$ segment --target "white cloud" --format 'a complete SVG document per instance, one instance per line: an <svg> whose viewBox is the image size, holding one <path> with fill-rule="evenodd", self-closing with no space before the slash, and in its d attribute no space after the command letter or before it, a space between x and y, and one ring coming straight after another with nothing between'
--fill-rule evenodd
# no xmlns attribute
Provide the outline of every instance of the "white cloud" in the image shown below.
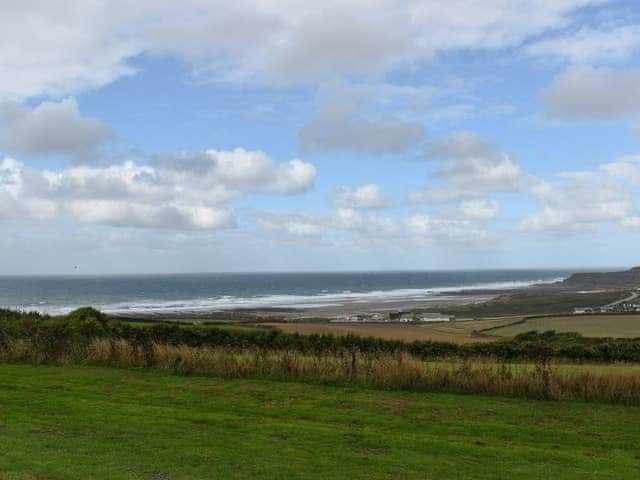
<svg viewBox="0 0 640 480"><path fill-rule="evenodd" d="M449 203L464 199L472 199L496 192L515 192L525 190L534 180L526 175L515 160L508 155L499 151L496 146L488 143L480 136L471 132L454 132L448 139L427 145L427 158L439 161L439 167L431 176L444 184L440 187L427 189L411 193L409 197L410 201L418 203Z"/></svg>
<svg viewBox="0 0 640 480"><path fill-rule="evenodd" d="M426 239L443 242L466 243L473 243L486 240L488 239L488 233L483 228L473 221L448 218L435 217L432 215L422 213L418 213L407 219L405 223L408 232Z"/></svg>
<svg viewBox="0 0 640 480"><path fill-rule="evenodd" d="M256 214L256 221L261 228L269 232L287 237L320 237L324 231L322 220L314 215L298 212L289 212L279 215L267 212L260 212Z"/></svg>
<svg viewBox="0 0 640 480"><path fill-rule="evenodd" d="M3 3L0 12L4 27L0 33L0 63L3 67L0 90L7 98L20 99L40 94L61 96L105 85L122 76L136 73L132 59L141 55L170 55L191 64L196 74L209 78L251 79L272 84L289 85L355 75L378 75L397 67L428 61L440 53L454 50L502 48L519 45L525 39L570 24L572 13L581 7L602 3L602 0L522 0L511 2L500 0L464 0L458 3L436 0L392 2L388 0L308 2L283 0L251 1L161 0L113 1L87 0L70 4L64 0L28 1Z"/></svg>
<svg viewBox="0 0 640 480"><path fill-rule="evenodd" d="M166 173L167 177L194 182L202 187L210 187L223 186L227 189L271 193L296 193L308 190L312 187L316 174L315 166L297 159L277 165L268 155L260 151L248 151L242 148L237 148L231 151L209 150L203 153L195 154L167 154L154 157L151 164L162 168Z"/></svg>
<svg viewBox="0 0 640 480"><path fill-rule="evenodd" d="M354 189L350 189L346 186L342 186L332 194L331 198L336 205L343 208L356 209L378 209L383 208L389 205L389 201L385 198L379 185L376 184L360 185Z"/></svg>
<svg viewBox="0 0 640 480"><path fill-rule="evenodd" d="M458 207L463 216L469 219L481 222L487 222L492 220L497 217L500 209L500 204L494 200L468 200L460 203L459 207Z"/></svg>
<svg viewBox="0 0 640 480"><path fill-rule="evenodd" d="M640 210L637 205L635 188L640 182L640 160L636 157L623 157L613 162L603 164L595 171L562 172L555 183L547 182L539 184L534 192L541 205L540 211L523 219L517 227L522 231L529 231L552 234L581 233L597 230L602 224L610 224L628 228L633 228L639 224Z"/></svg>
<svg viewBox="0 0 640 480"><path fill-rule="evenodd" d="M107 225L146 228L187 229L204 229L227 228L235 225L233 210L228 203L231 199L251 193L292 194L306 190L312 186L316 169L311 165L298 160L277 164L264 153L237 149L232 151L211 150L199 155L167 155L149 164L140 165L130 161L107 166L73 166L57 172L35 170L11 159L5 159L0 168L0 199L4 200L2 214L8 215L7 209L20 209L35 217L49 217L59 211L66 211L81 221Z"/></svg>
<svg viewBox="0 0 640 480"><path fill-rule="evenodd" d="M400 245L417 245L427 242L445 245L452 242L457 244L470 243L486 240L489 236L484 226L489 219L460 215L451 215L447 212L431 213L418 213L408 216L395 218L349 208L339 208L333 212L326 214L314 214L298 211L291 211L278 214L263 212L256 213L256 220L259 228L283 238L311 237L315 240L324 240L339 246L378 243L387 246L390 238Z"/></svg>
<svg viewBox="0 0 640 480"><path fill-rule="evenodd" d="M383 238L397 236L403 234L401 225L398 221L388 217L366 213L350 208L339 208L332 220L335 227L360 234L365 235L370 238Z"/></svg>
<svg viewBox="0 0 640 480"><path fill-rule="evenodd" d="M616 119L640 113L640 70L618 70L607 68L596 68L588 66L574 66L555 77L544 93L543 101L546 112L552 117L565 120Z"/></svg>
<svg viewBox="0 0 640 480"><path fill-rule="evenodd" d="M80 221L120 227L156 228L179 229L209 229L230 228L235 226L235 219L231 209L224 207L215 207L200 205L188 205L174 204L154 205L113 200L108 201L100 200L90 200L79 202L71 202L70 207L72 212Z"/></svg>
<svg viewBox="0 0 640 480"><path fill-rule="evenodd" d="M534 55L557 57L572 63L582 64L600 61L609 62L613 60L624 60L633 54L640 46L640 26L634 25L624 25L605 30L586 27L569 34L545 38L535 42L526 47L527 52Z"/></svg>
<svg viewBox="0 0 640 480"><path fill-rule="evenodd" d="M0 103L0 151L10 154L19 154L39 156L62 154L74 154L91 151L113 136L112 131L96 119L81 116L76 100L71 97L58 102L44 102L34 108L22 106L14 102L6 101Z"/></svg>
<svg viewBox="0 0 640 480"><path fill-rule="evenodd" d="M0 165L0 217L20 217L25 215L42 220L50 218L57 212L57 206L54 202L35 196L28 195L28 181L37 177L32 172L25 170L22 164L11 158L5 158Z"/></svg>

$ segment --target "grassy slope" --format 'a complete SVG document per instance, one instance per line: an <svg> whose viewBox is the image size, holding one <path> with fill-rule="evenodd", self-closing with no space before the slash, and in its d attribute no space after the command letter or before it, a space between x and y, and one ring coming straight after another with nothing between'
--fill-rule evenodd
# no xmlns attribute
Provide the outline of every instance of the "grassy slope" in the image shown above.
<svg viewBox="0 0 640 480"><path fill-rule="evenodd" d="M521 292L501 295L496 298L483 303L447 306L436 308L430 310L454 314L461 318L472 317L485 317L505 315L527 315L572 312L574 307L598 307L626 297L630 294L628 290L583 293L549 290L543 290L532 289Z"/></svg>
<svg viewBox="0 0 640 480"><path fill-rule="evenodd" d="M436 394L417 394L258 381L233 381L210 378L166 376L155 372L79 367L0 365L0 479L85 479L306 478L432 478L436 479L541 478L590 478L607 479L640 478L640 408L570 402L527 401L483 396Z"/></svg>
<svg viewBox="0 0 640 480"><path fill-rule="evenodd" d="M492 329L486 333L497 336L508 337L514 336L520 333L536 330L541 332L551 330L559 332L576 332L587 337L600 337L633 338L640 337L640 315L578 315L574 316L559 316L529 319L522 323Z"/></svg>

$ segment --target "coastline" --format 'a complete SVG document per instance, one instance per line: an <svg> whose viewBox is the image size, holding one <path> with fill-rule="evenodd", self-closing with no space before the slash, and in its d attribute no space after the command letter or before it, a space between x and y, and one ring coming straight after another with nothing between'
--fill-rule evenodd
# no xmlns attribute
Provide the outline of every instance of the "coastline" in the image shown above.
<svg viewBox="0 0 640 480"><path fill-rule="evenodd" d="M346 315L356 315L402 311L479 303L490 300L504 293L523 290L511 290L470 292L462 290L440 295L435 294L429 297L419 299L359 301L304 308L271 307L255 308L243 308L212 310L171 310L143 312L139 311L131 312L109 312L113 317L124 317L145 320L209 320L213 321L225 319L232 320L272 320L276 319L291 320L331 319Z"/></svg>

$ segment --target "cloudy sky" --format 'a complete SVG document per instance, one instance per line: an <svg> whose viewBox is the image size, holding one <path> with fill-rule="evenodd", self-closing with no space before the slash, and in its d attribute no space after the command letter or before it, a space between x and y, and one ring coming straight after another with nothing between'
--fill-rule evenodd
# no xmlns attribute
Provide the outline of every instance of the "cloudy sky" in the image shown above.
<svg viewBox="0 0 640 480"><path fill-rule="evenodd" d="M76 265L84 273L469 268L632 265L640 263L640 11L638 0L351 0L312 2L285 0L181 0L25 0L0 4L0 273L71 273Z"/></svg>

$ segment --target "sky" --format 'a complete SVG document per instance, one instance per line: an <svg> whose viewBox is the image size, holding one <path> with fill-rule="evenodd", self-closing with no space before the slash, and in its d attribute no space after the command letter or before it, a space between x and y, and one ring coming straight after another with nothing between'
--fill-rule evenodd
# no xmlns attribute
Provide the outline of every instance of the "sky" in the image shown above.
<svg viewBox="0 0 640 480"><path fill-rule="evenodd" d="M441 269L619 266L637 265L640 240L640 6L636 0L350 0L314 2L258 0L138 0L27 0L0 2L0 256L0 274L29 274Z"/></svg>

